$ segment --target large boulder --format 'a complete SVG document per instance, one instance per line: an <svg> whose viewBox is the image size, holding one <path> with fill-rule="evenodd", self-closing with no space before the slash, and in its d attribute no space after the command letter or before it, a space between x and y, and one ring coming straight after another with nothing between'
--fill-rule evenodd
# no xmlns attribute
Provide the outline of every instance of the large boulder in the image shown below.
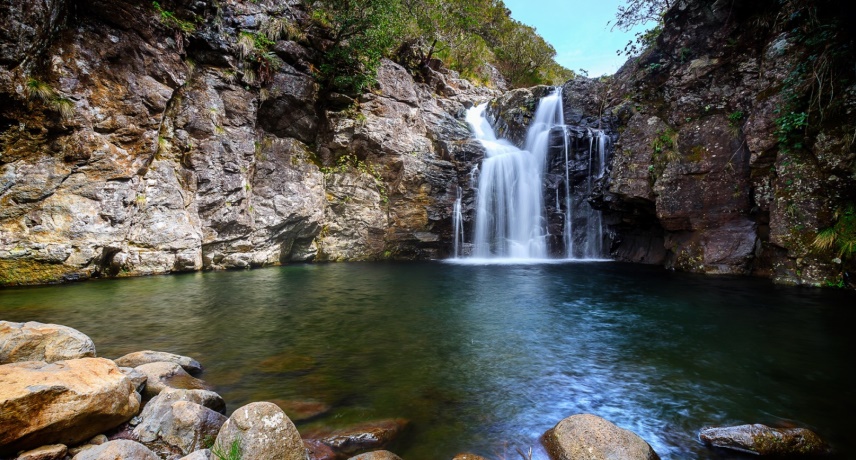
<svg viewBox="0 0 856 460"><path fill-rule="evenodd" d="M25 361L39 361L52 362L96 356L94 343L88 336L72 328L60 325L35 322L20 323L5 321L0 321L0 364Z"/></svg>
<svg viewBox="0 0 856 460"><path fill-rule="evenodd" d="M710 427L701 430L699 436L702 441L712 446L767 456L796 456L800 455L811 456L829 454L829 447L816 433L804 428L773 428L760 424L748 424L739 426L723 427Z"/></svg>
<svg viewBox="0 0 856 460"><path fill-rule="evenodd" d="M147 398L152 398L166 388L181 389L193 389L210 390L211 388L207 383L190 375L178 364L170 362L154 362L135 367L136 370L146 375L147 378L143 396Z"/></svg>
<svg viewBox="0 0 856 460"><path fill-rule="evenodd" d="M52 363L31 361L4 365L0 366L0 447L0 456L52 443L74 445L121 424L137 414L140 406L140 395L134 391L133 385L111 360L100 358L85 358Z"/></svg>
<svg viewBox="0 0 856 460"><path fill-rule="evenodd" d="M636 434L621 428L602 418L589 414L579 414L564 419L544 434L543 442L552 460L574 460L584 458L588 460L659 460L659 457L647 443Z"/></svg>
<svg viewBox="0 0 856 460"><path fill-rule="evenodd" d="M305 460L307 453L300 435L292 422L278 406L269 402L256 402L238 408L221 428L212 450L215 454L219 452L228 453L236 450L240 452L241 458L254 459Z"/></svg>
<svg viewBox="0 0 856 460"><path fill-rule="evenodd" d="M227 418L212 408L224 409L223 400L216 393L202 390L180 390L166 389L147 403L139 417L141 421L133 430L134 437L148 447L158 452L178 452L182 455L187 455L199 449L202 449L214 439Z"/></svg>
<svg viewBox="0 0 856 460"><path fill-rule="evenodd" d="M83 451L74 456L72 460L115 460L122 459L145 460L159 460L158 456L153 452L142 444L128 440L114 440Z"/></svg>
<svg viewBox="0 0 856 460"><path fill-rule="evenodd" d="M166 352L146 350L127 354L114 360L120 367L125 367L134 368L146 364L160 362L171 362L179 365L188 373L194 376L197 376L202 373L203 369L202 365L194 359L189 357Z"/></svg>
<svg viewBox="0 0 856 460"><path fill-rule="evenodd" d="M307 433L307 437L319 440L330 447L335 451L343 455L352 456L361 452L384 448L391 444L408 426L409 422L404 419L386 419L365 423L331 431L318 431Z"/></svg>

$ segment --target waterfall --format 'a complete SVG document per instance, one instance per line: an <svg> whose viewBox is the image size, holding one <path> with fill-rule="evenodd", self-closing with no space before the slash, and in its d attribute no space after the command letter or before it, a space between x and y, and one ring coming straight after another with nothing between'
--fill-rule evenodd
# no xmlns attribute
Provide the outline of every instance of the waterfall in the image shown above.
<svg viewBox="0 0 856 460"><path fill-rule="evenodd" d="M453 209L453 220L454 242L454 248L453 257L458 258L461 254L460 249L464 238L463 219L461 202L462 200L462 192L460 187L457 188L457 194Z"/></svg>
<svg viewBox="0 0 856 460"><path fill-rule="evenodd" d="M592 209L587 200L591 194L594 181L603 176L608 135L600 130L588 130L587 171L574 170L576 149L570 138L583 135L579 127L573 127L574 133L564 123L561 87L542 98L527 131L523 150L506 140L497 137L485 116L487 103L468 109L466 116L476 138L484 147L486 154L480 166L475 167L469 178L476 191L472 254L475 259L547 259L550 249L543 188L547 171L548 155L564 155L564 200L560 204L558 187L556 191L556 210L564 209L562 244L565 249L560 253L567 259L594 259L603 257L602 241L603 235L600 212ZM454 257L458 258L464 238L459 190L453 213L454 245ZM550 141L558 139L561 135L563 141L561 153L557 151L557 144L550 153ZM574 181L574 171L586 175L585 182Z"/></svg>

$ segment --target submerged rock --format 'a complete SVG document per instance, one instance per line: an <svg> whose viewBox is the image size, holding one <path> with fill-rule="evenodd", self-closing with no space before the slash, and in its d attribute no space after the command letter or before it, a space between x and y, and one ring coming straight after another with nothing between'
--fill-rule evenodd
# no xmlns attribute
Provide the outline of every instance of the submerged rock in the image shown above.
<svg viewBox="0 0 856 460"><path fill-rule="evenodd" d="M590 414L580 414L563 419L553 428L547 431L543 438L543 442L552 460L574 460L583 458L589 460L659 460L659 457L645 441L633 432L623 429L604 419Z"/></svg>
<svg viewBox="0 0 856 460"><path fill-rule="evenodd" d="M316 401L292 400L272 400L272 402L281 408L288 416L294 422L310 420L325 414L330 411L331 407L329 405Z"/></svg>
<svg viewBox="0 0 856 460"><path fill-rule="evenodd" d="M395 454L391 452L384 450L375 451L364 453L350 458L349 460L401 460L401 458Z"/></svg>
<svg viewBox="0 0 856 460"><path fill-rule="evenodd" d="M773 428L760 424L748 424L739 426L725 427L713 427L705 428L700 431L699 438L708 445L765 456L794 456L798 455L811 456L824 455L830 453L830 448L817 434L810 430L803 428Z"/></svg>
<svg viewBox="0 0 856 460"><path fill-rule="evenodd" d="M102 432L118 426L135 415L140 408L140 395L134 391L134 386L112 361L100 358L85 358L51 363L31 361L0 366L0 447L0 456L52 443L75 445Z"/></svg>
<svg viewBox="0 0 856 460"><path fill-rule="evenodd" d="M238 408L221 428L211 451L228 453L234 449L240 452L241 458L255 459L305 460L307 454L302 440L295 426L282 410L273 403L265 402L256 402Z"/></svg>
<svg viewBox="0 0 856 460"><path fill-rule="evenodd" d="M51 362L90 357L96 357L95 345L88 336L72 328L60 325L35 322L18 323L6 321L0 321L0 364L24 361L40 361Z"/></svg>
<svg viewBox="0 0 856 460"><path fill-rule="evenodd" d="M316 431L307 433L306 437L318 440L329 446L338 453L346 455L352 455L372 449L383 449L392 443L409 425L409 421L402 419L388 419L365 423L331 431Z"/></svg>
<svg viewBox="0 0 856 460"><path fill-rule="evenodd" d="M171 353L147 350L135 352L123 356L114 360L119 366L133 368L146 364L158 362L171 362L179 365L188 373L193 376L197 376L201 374L203 370L202 366L199 362L192 358Z"/></svg>

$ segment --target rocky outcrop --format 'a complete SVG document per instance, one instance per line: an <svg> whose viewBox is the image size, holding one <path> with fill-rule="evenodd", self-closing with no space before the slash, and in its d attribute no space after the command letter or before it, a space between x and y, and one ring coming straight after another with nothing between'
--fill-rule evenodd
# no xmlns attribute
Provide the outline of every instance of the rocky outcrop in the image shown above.
<svg viewBox="0 0 856 460"><path fill-rule="evenodd" d="M140 405L140 395L135 392L131 383L112 361L101 358L83 358L51 363L32 361L0 365L0 447L0 455L6 455L24 449L55 443L73 445L127 421L138 412Z"/></svg>
<svg viewBox="0 0 856 460"><path fill-rule="evenodd" d="M619 427L599 417L589 414L580 414L563 419L553 428L547 431L543 438L543 442L552 460L570 460L581 458L596 460L659 460L659 457L645 441L635 434Z"/></svg>
<svg viewBox="0 0 856 460"><path fill-rule="evenodd" d="M213 452L221 452L228 453L234 450L238 451L242 458L274 458L288 460L306 460L306 451L299 433L294 425L280 408L274 404L266 402L250 403L237 409L222 427L212 448Z"/></svg>
<svg viewBox="0 0 856 460"><path fill-rule="evenodd" d="M0 321L0 365L10 363L22 361L39 361L52 362L96 356L94 343L88 336L74 329L65 326L35 322L18 323L5 321Z"/></svg>
<svg viewBox="0 0 856 460"><path fill-rule="evenodd" d="M156 452L175 453L182 455L187 455L197 450L207 447L207 443L216 438L220 429L227 419L222 413L226 407L223 401L216 393L202 390L176 390L166 389L147 403L138 417L139 422L134 428L132 433L137 440Z"/></svg>
<svg viewBox="0 0 856 460"><path fill-rule="evenodd" d="M835 246L849 240L847 210L852 207L856 153L849 142L856 117L854 93L841 78L851 61L854 36L839 20L841 12L831 2L818 5L811 15L805 14L803 2L760 2L736 5L689 0L677 2L665 17L665 26L653 46L605 82L611 111L620 119L620 133L600 202L614 235L612 253L619 259L664 264L668 267L698 273L762 275L783 283L845 286L851 278L853 262ZM830 230L837 241L828 247L816 243L817 235ZM839 87L836 98L817 99L832 86Z"/></svg>
<svg viewBox="0 0 856 460"><path fill-rule="evenodd" d="M702 429L699 434L700 439L711 446L735 450L762 456L791 457L800 456L815 457L830 453L830 448L819 436L810 430L803 428L773 428L760 424L753 424L729 427L713 427Z"/></svg>
<svg viewBox="0 0 856 460"><path fill-rule="evenodd" d="M431 83L417 83L407 70L389 61L383 62L375 89L363 95L327 95L311 75L324 44L312 37L279 37L268 51L277 58L276 69L262 75L239 55L239 37L256 35L273 20L299 31L310 21L299 1L278 5L248 1L230 2L215 10L209 2L170 2L166 16L147 3L58 0L30 7L20 0L10 3L0 22L0 199L0 284L28 284L110 276L128 276L206 269L239 268L317 260L361 260L438 257L448 252L452 203L465 156L472 157L473 146L460 147L469 136L462 118L464 105L489 98L497 93L473 86L450 71L437 72Z"/></svg>
<svg viewBox="0 0 856 460"><path fill-rule="evenodd" d="M171 362L179 365L188 373L194 376L197 376L202 373L203 369L200 363L192 358L165 352L146 350L144 351L134 352L115 359L114 362L119 366L133 368L146 364L157 362Z"/></svg>

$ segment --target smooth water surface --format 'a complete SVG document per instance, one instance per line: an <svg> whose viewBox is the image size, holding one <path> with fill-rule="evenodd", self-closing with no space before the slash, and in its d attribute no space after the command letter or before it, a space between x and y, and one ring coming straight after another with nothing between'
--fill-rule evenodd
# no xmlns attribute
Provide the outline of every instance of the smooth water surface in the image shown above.
<svg viewBox="0 0 856 460"><path fill-rule="evenodd" d="M856 403L856 373L852 352L856 343L856 296L849 292L776 287L763 280L707 277L667 272L659 268L611 263L576 263L533 265L462 265L430 262L409 264L358 264L302 265L237 272L203 273L0 290L0 320L57 322L77 328L94 339L100 356L113 357L146 348L191 355L207 366L203 377L225 398L231 410L251 401L278 399L315 399L335 406L331 414L300 429L322 424L339 426L376 418L403 417L413 421L411 430L394 450L408 460L450 458L461 450L510 459L533 446L535 459L545 457L537 438L562 418L577 413L594 413L643 436L664 459L719 459L736 457L707 449L697 441L697 429L708 425L754 423L809 426L831 441L844 458L856 458L854 407Z"/></svg>

